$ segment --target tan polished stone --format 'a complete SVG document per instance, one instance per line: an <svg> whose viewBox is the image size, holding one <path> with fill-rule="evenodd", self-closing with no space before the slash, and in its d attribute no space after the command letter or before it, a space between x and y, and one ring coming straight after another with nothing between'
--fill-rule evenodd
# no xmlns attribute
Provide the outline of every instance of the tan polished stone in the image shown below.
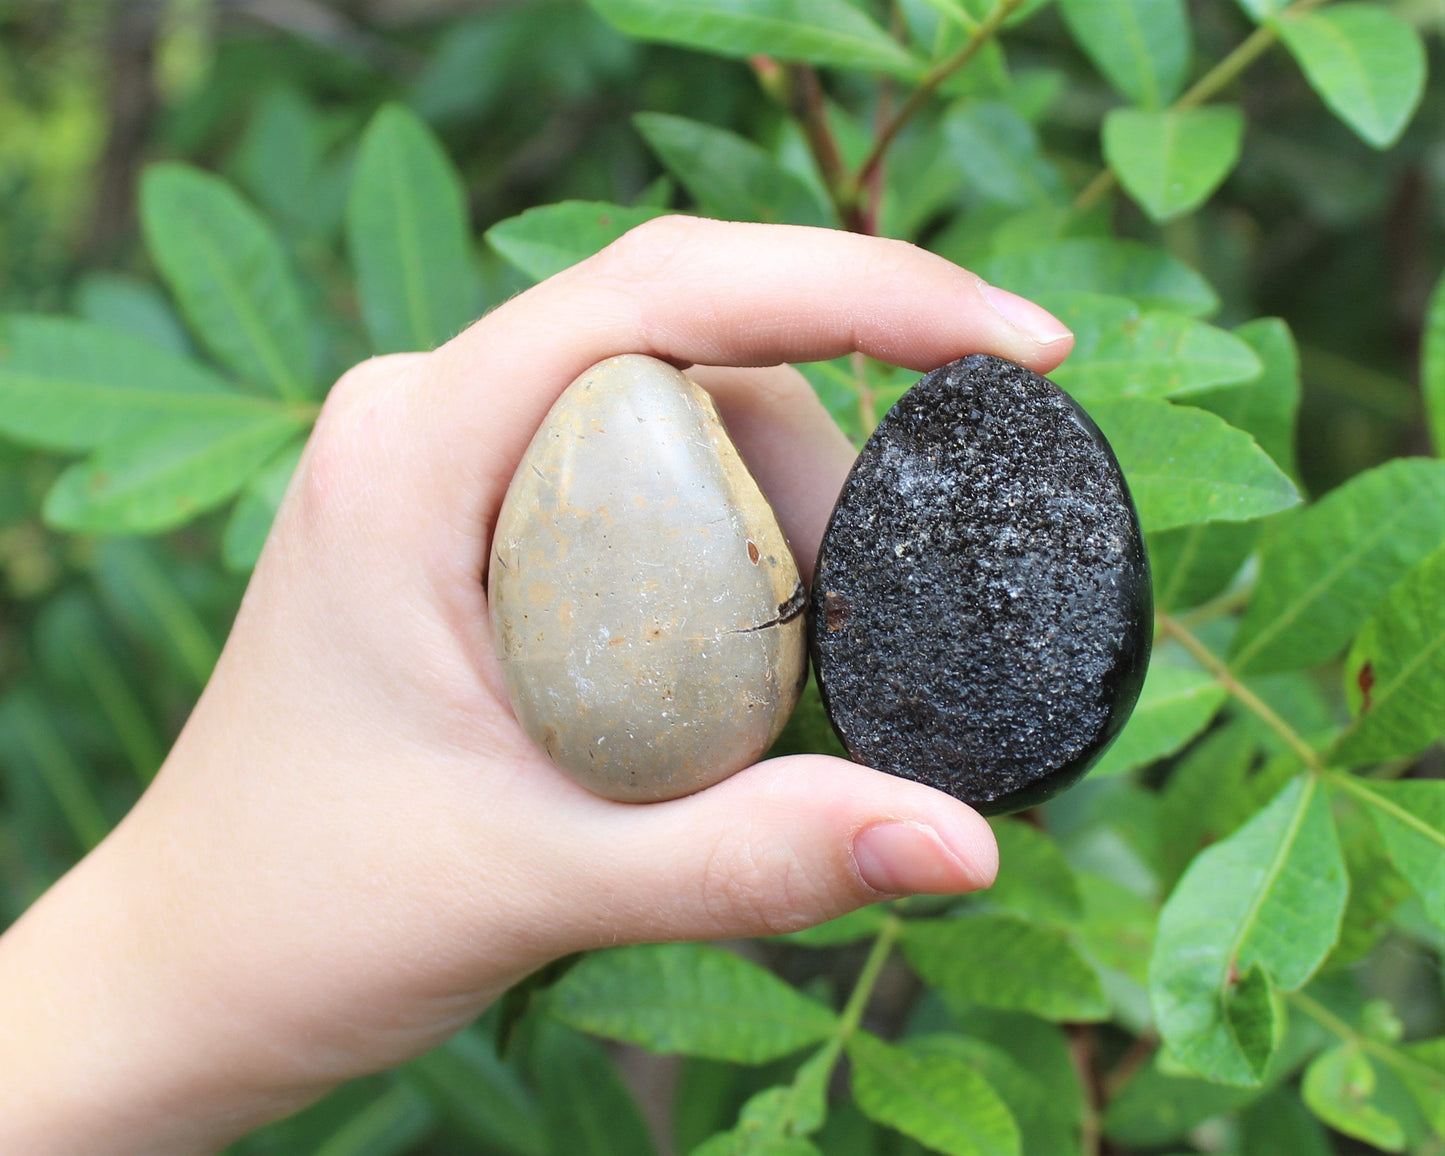
<svg viewBox="0 0 1445 1156"><path fill-rule="evenodd" d="M727 434L709 395L677 370L654 358L626 354L597 364L568 386L536 433L508 489L494 535L488 582L493 631L517 719L557 765L600 795L626 801L659 801L701 790L757 760L781 730L798 698L807 669L802 589L793 557L775 516Z"/></svg>

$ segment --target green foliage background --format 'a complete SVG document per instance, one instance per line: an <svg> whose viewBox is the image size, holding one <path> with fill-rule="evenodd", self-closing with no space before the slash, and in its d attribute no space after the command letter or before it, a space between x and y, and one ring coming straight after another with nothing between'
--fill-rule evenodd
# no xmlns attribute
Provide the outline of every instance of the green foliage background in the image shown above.
<svg viewBox="0 0 1445 1156"><path fill-rule="evenodd" d="M1083 786L1033 813L996 822L1004 869L994 891L961 901L904 900L771 942L619 948L547 971L439 1051L357 1084L235 1146L238 1153L950 1153L958 1155L1445 1153L1445 791L1439 742L1445 719L1445 116L1439 1L1196 0L567 0L256 5L58 1L0 4L0 881L0 924L11 920L115 822L150 779L205 680L328 382L367 353L433 347L492 305L664 210L859 229L912 239L1056 310L1080 337L1058 380L1087 406L1116 445L1149 533L1160 610L1155 661L1135 719ZM803 368L847 431L861 439L912 376L857 357ZM783 750L836 749L812 697L780 743Z"/></svg>

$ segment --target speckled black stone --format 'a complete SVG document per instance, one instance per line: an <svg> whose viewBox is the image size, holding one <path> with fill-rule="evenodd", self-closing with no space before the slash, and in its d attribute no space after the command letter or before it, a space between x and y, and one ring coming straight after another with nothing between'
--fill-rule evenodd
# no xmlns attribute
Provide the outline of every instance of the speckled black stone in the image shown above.
<svg viewBox="0 0 1445 1156"><path fill-rule="evenodd" d="M811 594L810 645L823 701L836 731L854 760L943 790L991 815L1038 803L1077 781L1119 732L1137 700L1147 667L1152 635L1152 589L1143 540L1127 485L1105 437L1075 402L1045 378L999 358L975 354L927 374L889 411L864 447L841 493L822 543Z"/></svg>

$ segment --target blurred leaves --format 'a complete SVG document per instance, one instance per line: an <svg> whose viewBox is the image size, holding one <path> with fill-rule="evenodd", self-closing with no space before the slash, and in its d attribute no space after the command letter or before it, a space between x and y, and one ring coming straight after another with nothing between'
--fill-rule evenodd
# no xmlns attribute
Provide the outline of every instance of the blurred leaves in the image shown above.
<svg viewBox="0 0 1445 1156"><path fill-rule="evenodd" d="M470 232L463 183L437 139L410 111L395 105L384 107L373 119L362 138L346 209L347 246L355 268L362 311L375 353L433 349L463 329L479 312L479 286L472 262Z"/></svg>
<svg viewBox="0 0 1445 1156"><path fill-rule="evenodd" d="M648 206L631 207L575 201L567 201L528 210L519 216L496 224L485 234L489 244L515 266L534 280L542 280L596 253L637 225L663 214L662 210Z"/></svg>
<svg viewBox="0 0 1445 1156"><path fill-rule="evenodd" d="M141 186L141 214L148 248L198 339L222 363L246 382L266 387L290 401L310 397L314 391L308 326L299 290L276 236L267 223L223 180L190 166L172 162L150 166Z"/></svg>
<svg viewBox="0 0 1445 1156"><path fill-rule="evenodd" d="M1386 148L1397 140L1423 95L1426 67L1425 47L1412 27L1385 7L1362 3L1338 3L1324 10L1284 16L1276 23L1281 36L1311 84L1331 110L1375 148Z"/></svg>

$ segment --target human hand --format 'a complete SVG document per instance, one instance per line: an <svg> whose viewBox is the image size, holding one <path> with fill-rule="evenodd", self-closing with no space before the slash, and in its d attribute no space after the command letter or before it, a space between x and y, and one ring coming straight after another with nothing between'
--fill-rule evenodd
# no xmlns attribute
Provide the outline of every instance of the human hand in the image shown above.
<svg viewBox="0 0 1445 1156"><path fill-rule="evenodd" d="M681 364L710 391L794 546L805 579L853 452L796 372L775 362L826 359L854 350L920 371L981 350L1048 372L1072 343L1049 316L912 245L832 231L667 218L642 226L604 252L507 303L435 353L381 357L353 369L333 389L280 513L214 676L154 785L111 837L0 940L0 1021L26 1054L0 1055L0 1149L33 1153L202 1151L300 1106L340 1080L394 1064L439 1042L525 973L566 952L620 942L747 936L792 930L901 892L963 892L991 882L997 856L987 824L967 806L929 788L822 755L766 761L692 797L639 807L594 797L552 766L515 723L493 651L482 582L493 524L512 473L552 400L586 367L614 353L645 352Z"/></svg>

